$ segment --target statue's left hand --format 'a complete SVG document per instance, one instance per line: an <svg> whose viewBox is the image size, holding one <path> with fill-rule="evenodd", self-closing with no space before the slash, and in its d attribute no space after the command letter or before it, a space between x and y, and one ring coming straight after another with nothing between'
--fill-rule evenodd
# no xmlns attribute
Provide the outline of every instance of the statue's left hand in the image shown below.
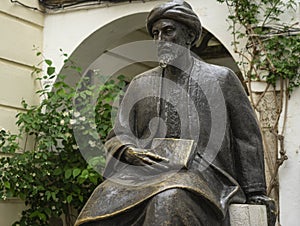
<svg viewBox="0 0 300 226"><path fill-rule="evenodd" d="M266 206L268 221L268 226L274 226L276 222L276 208L275 201L271 198L265 195L259 195L255 194L253 195L249 195L247 199L247 203L251 204L255 204L264 205Z"/></svg>
<svg viewBox="0 0 300 226"><path fill-rule="evenodd" d="M167 171L169 168L168 164L165 164L169 162L170 161L166 158L159 155L153 153L146 149L142 149L133 147L127 147L123 154L123 157L125 161L133 165L140 166L144 166L145 169L155 172Z"/></svg>

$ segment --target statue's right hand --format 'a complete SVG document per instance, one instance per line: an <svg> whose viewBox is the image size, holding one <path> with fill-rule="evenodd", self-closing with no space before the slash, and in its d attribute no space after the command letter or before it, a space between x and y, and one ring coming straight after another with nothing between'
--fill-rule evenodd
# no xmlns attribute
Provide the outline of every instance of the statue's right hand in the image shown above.
<svg viewBox="0 0 300 226"><path fill-rule="evenodd" d="M127 147L123 154L123 157L125 161L133 165L140 166L144 166L150 169L162 169L167 170L168 168L169 167L165 164L160 163L162 162L167 163L170 161L168 159L161 156L155 154L146 149L143 149L131 147Z"/></svg>
<svg viewBox="0 0 300 226"><path fill-rule="evenodd" d="M142 153L143 149L140 149L131 147L127 147L124 152L123 155L124 160L129 163L133 165L141 166L145 165L144 161L143 161L139 158L138 157L138 153Z"/></svg>

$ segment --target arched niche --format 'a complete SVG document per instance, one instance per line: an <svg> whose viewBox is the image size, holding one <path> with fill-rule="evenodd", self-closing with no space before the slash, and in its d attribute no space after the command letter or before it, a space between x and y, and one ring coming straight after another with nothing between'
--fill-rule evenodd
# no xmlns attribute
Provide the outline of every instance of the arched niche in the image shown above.
<svg viewBox="0 0 300 226"><path fill-rule="evenodd" d="M82 71L86 71L94 61L95 61L104 53L109 49L113 48L119 44L117 43L122 43L123 38L129 34L145 26L146 13L138 13L129 15L115 20L105 25L94 32L81 42L78 46L73 52L70 57L82 70ZM79 81L80 77L78 74L74 73L74 71L68 68L63 67L60 73L61 74L67 75L66 82L72 85L74 85Z"/></svg>
<svg viewBox="0 0 300 226"><path fill-rule="evenodd" d="M110 60L105 63L107 67L113 67L123 61L128 61L125 68L116 71L116 74L124 74L129 80L137 74L156 66L156 62L135 62L128 58L124 54L120 55L116 54L113 50L125 44L145 40L150 40L151 38L147 33L145 27L145 22L148 12L141 12L132 14L119 18L108 23L95 31L82 41L73 52L70 57L81 68L83 72L87 72L90 69L101 69L99 65L97 68L97 63L103 54L110 56ZM239 75L240 75L239 69L230 53L230 49L228 50L222 42L222 37L215 37L211 31L210 33L211 28L207 29L204 26L201 40L193 50L197 55L205 61L211 63L229 67ZM69 69L63 68L60 73L68 75L66 82L74 86L79 81L80 76ZM148 51L141 50L141 55ZM130 61L132 63L129 67ZM242 80L241 76L238 77Z"/></svg>
<svg viewBox="0 0 300 226"><path fill-rule="evenodd" d="M58 50L61 49L66 53L85 71L99 56L116 43L122 42L125 37L134 32L144 27L146 17L153 7L169 0L151 0L142 2L122 3L113 4L102 7L94 7L69 11L61 11L60 13L50 14L45 17L44 30L44 45L43 50L45 56L53 61L53 65L64 74L72 74L63 68L62 57ZM231 47L232 37L231 33L228 29L227 17L229 12L227 6L216 1L206 0L187 0L198 15L204 28L212 34L215 38L221 42L235 60L239 60L239 56L235 54L233 48ZM78 80L77 76L73 75L69 77L67 82L74 85ZM226 65L226 61L220 64Z"/></svg>

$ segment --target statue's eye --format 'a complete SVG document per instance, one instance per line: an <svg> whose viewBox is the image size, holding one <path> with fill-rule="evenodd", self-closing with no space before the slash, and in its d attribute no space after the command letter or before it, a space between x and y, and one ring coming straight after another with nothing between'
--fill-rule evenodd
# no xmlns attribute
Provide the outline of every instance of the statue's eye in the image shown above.
<svg viewBox="0 0 300 226"><path fill-rule="evenodd" d="M167 28L166 30L166 34L170 35L174 32L174 28Z"/></svg>

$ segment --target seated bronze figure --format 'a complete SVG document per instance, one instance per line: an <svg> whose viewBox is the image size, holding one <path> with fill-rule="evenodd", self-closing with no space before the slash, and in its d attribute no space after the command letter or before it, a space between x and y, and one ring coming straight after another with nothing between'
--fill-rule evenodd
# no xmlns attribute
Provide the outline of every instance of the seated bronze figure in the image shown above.
<svg viewBox="0 0 300 226"><path fill-rule="evenodd" d="M114 127L107 139L106 146L108 153L105 175L107 179L96 188L77 219L76 225L86 226L139 225L149 226L168 225L202 225L207 226L230 225L228 208L231 203L259 203L268 205L269 214L274 212L274 202L266 196L266 187L262 138L253 109L239 80L230 69L205 63L192 55L190 49L201 36L201 22L189 4L183 1L171 1L163 4L153 9L149 14L147 20L147 30L157 43L160 66L135 77L128 87L118 112ZM194 141L192 158L189 164L181 167L174 167L168 157L157 154L153 141L158 138L165 138L177 140L190 140ZM270 217L270 225L274 224L274 218ZM181 150L187 150L184 146Z"/></svg>

